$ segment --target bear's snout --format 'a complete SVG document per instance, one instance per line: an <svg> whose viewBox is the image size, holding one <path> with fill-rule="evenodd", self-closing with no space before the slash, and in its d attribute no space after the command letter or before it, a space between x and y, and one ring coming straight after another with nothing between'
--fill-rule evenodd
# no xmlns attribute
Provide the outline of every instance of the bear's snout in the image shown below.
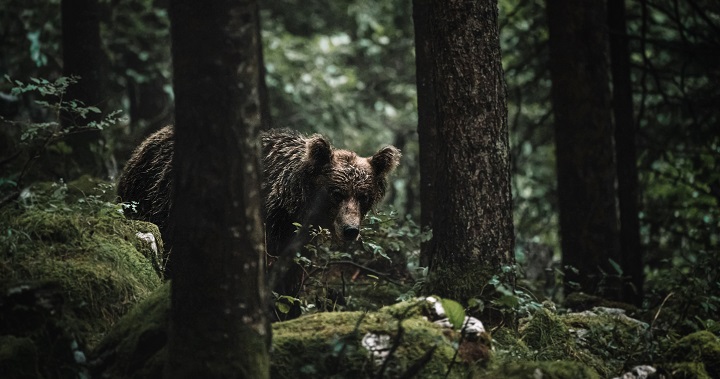
<svg viewBox="0 0 720 379"><path fill-rule="evenodd" d="M347 242L357 240L360 233L360 225L362 218L359 202L354 198L350 198L343 202L342 202L334 225L335 233L338 238Z"/></svg>
<svg viewBox="0 0 720 379"><path fill-rule="evenodd" d="M347 225L349 226L344 226L343 231L343 237L345 241L355 241L358 237L360 232L358 227L356 226L351 226Z"/></svg>

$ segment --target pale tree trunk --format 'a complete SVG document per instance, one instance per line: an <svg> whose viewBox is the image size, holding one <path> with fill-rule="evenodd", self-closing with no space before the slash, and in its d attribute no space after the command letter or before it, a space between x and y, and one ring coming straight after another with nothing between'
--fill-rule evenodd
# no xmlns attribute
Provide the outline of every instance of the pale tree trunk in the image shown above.
<svg viewBox="0 0 720 379"><path fill-rule="evenodd" d="M175 184L170 221L173 237L174 277L172 285L172 303L168 358L165 368L165 378L267 378L269 374L268 346L271 332L266 316L268 295L264 274L263 230L260 215L260 153L259 134L261 123L258 89L260 79L257 4L253 1L212 1L175 0L170 5L173 44L174 84L176 100L175 152L173 162Z"/></svg>

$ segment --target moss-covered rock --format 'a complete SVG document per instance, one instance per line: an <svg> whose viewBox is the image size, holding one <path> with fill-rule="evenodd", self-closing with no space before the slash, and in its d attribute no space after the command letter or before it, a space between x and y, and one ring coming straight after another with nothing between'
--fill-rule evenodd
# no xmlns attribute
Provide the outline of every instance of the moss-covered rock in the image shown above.
<svg viewBox="0 0 720 379"><path fill-rule="evenodd" d="M410 370L417 369L416 377L443 377L448 370L448 365L455 353L450 341L443 334L442 329L430 322L418 317L409 318L401 321L384 312L367 313L355 312L320 313L273 325L272 376L279 378L289 378L306 377L310 378L335 376L344 377L374 377L381 369L384 358L380 351L373 353L363 346L373 346L368 340L374 338L388 342L384 349L390 349L393 344L398 344L385 369L385 375L389 377L398 377ZM423 358L426 353L431 355L426 362ZM462 370L459 363L455 374Z"/></svg>
<svg viewBox="0 0 720 379"><path fill-rule="evenodd" d="M680 363L668 363L662 365L663 373L667 374L667 377L675 379L713 379L718 378L709 375L703 363L699 362L684 362Z"/></svg>
<svg viewBox="0 0 720 379"><path fill-rule="evenodd" d="M583 364L576 362L559 360L551 362L545 361L525 361L507 362L499 366L485 372L476 374L473 378L480 379L532 379L536 378L549 379L598 379L602 377L591 368Z"/></svg>
<svg viewBox="0 0 720 379"><path fill-rule="evenodd" d="M677 377L699 378L706 374L713 378L720 378L720 338L712 333L707 331L699 331L686 336L674 343L665 355L666 361L671 362L686 363L682 365L674 364L665 369L672 372L681 371L683 374Z"/></svg>
<svg viewBox="0 0 720 379"><path fill-rule="evenodd" d="M413 373L413 377L426 378L444 377L455 355L454 347L460 338L459 333L439 327L419 316L400 318L394 317L395 312L381 310L377 312L332 312L307 315L294 320L273 324L273 343L271 353L272 377L279 378L354 377L375 377L382 369L385 377L398 377L406 373ZM92 377L133 378L160 378L166 353L167 329L169 306L169 286L166 285L140 304L121 320L99 345L92 355ZM457 356L449 377L463 377L470 366ZM389 350L394 349L386 365L382 368ZM475 345L489 341L476 341Z"/></svg>
<svg viewBox="0 0 720 379"><path fill-rule="evenodd" d="M0 372L9 377L41 377L76 378L86 372L85 351L96 343L109 328L134 305L160 286L162 280L152 262L161 253L162 245L157 227L148 223L125 220L120 206L110 201L113 197L112 184L85 177L70 183L41 183L24 190L18 200L0 209ZM156 240L155 244L147 243L148 239Z"/></svg>
<svg viewBox="0 0 720 379"><path fill-rule="evenodd" d="M562 360L579 362L591 367L604 376L608 376L610 370L606 367L600 359L578 345L573 331L564 321L562 317L545 308L541 308L526 322L521 325L520 332L521 339L527 346L531 353L530 359L540 361L551 361Z"/></svg>
<svg viewBox="0 0 720 379"><path fill-rule="evenodd" d="M93 343L117 319L161 284L162 280L153 266L151 258L156 257L158 253L137 234L151 234L156 241L160 241L158 229L154 224L125 220L117 205L104 201L107 194L95 195L88 186L96 182L84 177L81 184L44 183L24 191L17 206L6 206L0 213L0 283L6 289L18 283L49 282L55 283L61 288L68 305L73 310L65 315L74 318L79 340ZM71 188L76 188L73 196L67 195Z"/></svg>
<svg viewBox="0 0 720 379"><path fill-rule="evenodd" d="M602 377L610 377L620 374L626 365L635 364L642 360L645 350L642 346L648 339L647 331L648 325L625 315L624 310L598 307L585 312L559 314L550 308L544 307L536 311L531 317L521 320L520 326L517 332L507 327L494 332L494 341L497 351L496 357L499 362L512 362L520 360L539 361L569 361L578 362L592 369Z"/></svg>
<svg viewBox="0 0 720 379"><path fill-rule="evenodd" d="M117 378L161 378L166 352L167 334L170 306L170 283L168 282L135 307L126 315L119 320L91 354L90 360L92 377Z"/></svg>

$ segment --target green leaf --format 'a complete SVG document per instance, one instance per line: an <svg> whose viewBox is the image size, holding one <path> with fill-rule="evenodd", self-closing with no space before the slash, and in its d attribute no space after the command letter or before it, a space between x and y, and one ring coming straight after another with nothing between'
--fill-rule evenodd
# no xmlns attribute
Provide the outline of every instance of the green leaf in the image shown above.
<svg viewBox="0 0 720 379"><path fill-rule="evenodd" d="M463 307L457 302L453 300L447 299L441 299L441 303L450 323L452 324L454 328L459 330L463 325L465 318L465 312Z"/></svg>
<svg viewBox="0 0 720 379"><path fill-rule="evenodd" d="M609 262L612 266L618 275L622 275L623 273L623 271L619 264L612 259L609 259Z"/></svg>
<svg viewBox="0 0 720 379"><path fill-rule="evenodd" d="M518 307L520 303L520 299L517 296L505 294L506 295L502 295L498 300L493 301L494 304L512 309L514 309Z"/></svg>
<svg viewBox="0 0 720 379"><path fill-rule="evenodd" d="M484 309L485 304L483 300L478 298L472 298L468 300L468 307L471 309L475 308L476 309L481 313Z"/></svg>
<svg viewBox="0 0 720 379"><path fill-rule="evenodd" d="M278 301L278 302L275 303L277 310L283 314L285 314L289 313L290 310L290 306L286 303Z"/></svg>

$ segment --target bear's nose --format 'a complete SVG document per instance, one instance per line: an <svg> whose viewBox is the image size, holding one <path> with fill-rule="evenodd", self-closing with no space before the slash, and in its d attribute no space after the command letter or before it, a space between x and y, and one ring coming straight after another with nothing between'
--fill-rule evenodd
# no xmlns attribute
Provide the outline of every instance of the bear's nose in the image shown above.
<svg viewBox="0 0 720 379"><path fill-rule="evenodd" d="M346 241L351 241L356 240L359 234L359 230L357 227L349 226L345 226L343 230L343 236Z"/></svg>

